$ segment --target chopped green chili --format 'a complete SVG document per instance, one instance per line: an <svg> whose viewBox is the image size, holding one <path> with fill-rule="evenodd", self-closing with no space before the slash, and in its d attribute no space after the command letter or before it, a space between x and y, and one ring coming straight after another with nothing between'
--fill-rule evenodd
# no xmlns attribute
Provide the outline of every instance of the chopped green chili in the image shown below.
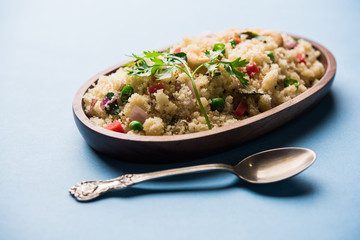
<svg viewBox="0 0 360 240"><path fill-rule="evenodd" d="M298 90L299 85L299 81L294 79L288 78L289 77L285 78L284 82L284 86L285 88L291 85L294 85Z"/></svg>
<svg viewBox="0 0 360 240"><path fill-rule="evenodd" d="M274 55L272 51L269 51L267 54L267 56L272 60L270 61L274 61Z"/></svg>
<svg viewBox="0 0 360 240"><path fill-rule="evenodd" d="M133 93L134 95L134 91L133 87L129 86L131 85L126 85L123 89L120 96L121 101L126 102L128 102L128 100Z"/></svg>
<svg viewBox="0 0 360 240"><path fill-rule="evenodd" d="M216 43L213 48L214 53L216 51L221 51L222 54L225 54L225 44L221 43Z"/></svg>

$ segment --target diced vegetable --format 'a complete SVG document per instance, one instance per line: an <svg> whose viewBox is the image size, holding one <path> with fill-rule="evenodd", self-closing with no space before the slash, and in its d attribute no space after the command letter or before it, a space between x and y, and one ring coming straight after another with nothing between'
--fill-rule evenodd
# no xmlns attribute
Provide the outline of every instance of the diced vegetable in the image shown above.
<svg viewBox="0 0 360 240"><path fill-rule="evenodd" d="M246 103L244 102L240 102L235 111L234 110L234 114L240 117L243 116L246 111L247 111L248 107Z"/></svg>
<svg viewBox="0 0 360 240"><path fill-rule="evenodd" d="M294 41L292 42L285 42L285 48L289 50L295 48L296 47L298 43Z"/></svg>
<svg viewBox="0 0 360 240"><path fill-rule="evenodd" d="M232 48L235 48L241 41L239 38L235 37L230 37L229 42L231 44Z"/></svg>
<svg viewBox="0 0 360 240"><path fill-rule="evenodd" d="M105 104L106 106L107 102L109 102L109 99L106 97L104 97L104 98L100 104L101 108L104 109L105 109Z"/></svg>
<svg viewBox="0 0 360 240"><path fill-rule="evenodd" d="M131 120L135 120L138 121L143 124L148 117L147 113L141 108L136 105L135 105L131 111L129 115L129 117Z"/></svg>
<svg viewBox="0 0 360 240"><path fill-rule="evenodd" d="M299 85L299 81L294 79L288 78L289 77L285 78L284 82L284 86L285 88L293 84L298 90Z"/></svg>
<svg viewBox="0 0 360 240"><path fill-rule="evenodd" d="M156 92L161 89L164 89L164 85L161 83L153 85L149 87L148 86L148 91L151 95L152 94Z"/></svg>
<svg viewBox="0 0 360 240"><path fill-rule="evenodd" d="M113 93L114 92L108 92L105 96L100 105L102 109L103 109L109 114L113 115L117 115L120 113L120 109L117 101L118 97L118 95Z"/></svg>
<svg viewBox="0 0 360 240"><path fill-rule="evenodd" d="M269 51L267 54L267 56L272 60L270 61L274 61L274 55L272 51Z"/></svg>
<svg viewBox="0 0 360 240"><path fill-rule="evenodd" d="M256 64L254 63L250 63L252 64L248 64L246 67L246 71L248 76L250 77L254 75L254 74L259 72L259 70Z"/></svg>
<svg viewBox="0 0 360 240"><path fill-rule="evenodd" d="M132 130L137 131L141 131L143 129L143 125L138 121L135 120L133 121L129 124L129 128Z"/></svg>
<svg viewBox="0 0 360 240"><path fill-rule="evenodd" d="M225 44L221 43L216 43L213 48L214 53L216 51L221 51L222 54L225 54Z"/></svg>
<svg viewBox="0 0 360 240"><path fill-rule="evenodd" d="M176 48L174 51L174 53L180 53L181 52L181 48L179 47L180 48Z"/></svg>
<svg viewBox="0 0 360 240"><path fill-rule="evenodd" d="M224 110L225 102L223 98L213 98L211 101L211 102L210 106L212 111L218 110L216 111L221 112Z"/></svg>
<svg viewBox="0 0 360 240"><path fill-rule="evenodd" d="M133 87L129 86L131 85L127 85L125 86L124 86L120 96L120 98L122 102L128 102L128 100L133 93L134 95L134 91Z"/></svg>
<svg viewBox="0 0 360 240"><path fill-rule="evenodd" d="M297 59L299 63L303 63L306 64L306 60L304 54L300 53L299 52L296 56Z"/></svg>
<svg viewBox="0 0 360 240"><path fill-rule="evenodd" d="M120 122L118 121L116 121L112 123L107 126L106 129L117 132L121 133L125 133L125 132Z"/></svg>
<svg viewBox="0 0 360 240"><path fill-rule="evenodd" d="M237 37L230 37L230 39L235 40L237 44L241 43L241 40Z"/></svg>
<svg viewBox="0 0 360 240"><path fill-rule="evenodd" d="M90 107L90 111L91 113L94 109L96 102L97 104L97 99L93 98L91 100Z"/></svg>
<svg viewBox="0 0 360 240"><path fill-rule="evenodd" d="M232 48L235 48L237 46L237 42L233 39L232 39L230 40L229 41L230 45L231 43Z"/></svg>
<svg viewBox="0 0 360 240"><path fill-rule="evenodd" d="M188 81L184 84L186 84L187 87L188 85L188 87L191 91L193 98L195 98L195 93L194 88L191 82L192 81Z"/></svg>

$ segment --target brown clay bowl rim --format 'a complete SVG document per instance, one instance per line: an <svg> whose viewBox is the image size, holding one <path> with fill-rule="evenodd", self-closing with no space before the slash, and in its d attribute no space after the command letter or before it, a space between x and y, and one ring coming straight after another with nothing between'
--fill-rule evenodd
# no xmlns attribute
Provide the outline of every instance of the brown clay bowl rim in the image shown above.
<svg viewBox="0 0 360 240"><path fill-rule="evenodd" d="M73 101L73 110L75 115L81 123L93 131L108 137L126 141L143 142L155 142L159 143L164 142L172 142L197 139L219 134L239 128L266 118L274 114L282 111L290 107L316 93L331 81L335 74L336 70L336 60L332 53L326 48L320 44L309 39L291 34L289 35L297 39L303 39L311 43L314 48L320 51L322 56L325 57L325 72L322 78L312 87L296 97L267 111L229 125L205 131L180 135L164 136L146 136L132 135L119 133L105 129L92 123L83 110L83 97L86 92L100 77L114 72L125 64L132 61L132 59L125 61L123 61L97 74L84 83L79 89L76 94Z"/></svg>

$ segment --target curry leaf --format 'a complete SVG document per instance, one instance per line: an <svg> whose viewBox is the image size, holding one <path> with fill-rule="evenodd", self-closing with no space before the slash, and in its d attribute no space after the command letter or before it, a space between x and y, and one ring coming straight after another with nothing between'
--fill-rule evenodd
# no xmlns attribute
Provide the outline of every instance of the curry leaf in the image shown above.
<svg viewBox="0 0 360 240"><path fill-rule="evenodd" d="M245 31L247 32L242 32L241 34L247 35L247 39L251 39L259 36L259 34L249 31Z"/></svg>

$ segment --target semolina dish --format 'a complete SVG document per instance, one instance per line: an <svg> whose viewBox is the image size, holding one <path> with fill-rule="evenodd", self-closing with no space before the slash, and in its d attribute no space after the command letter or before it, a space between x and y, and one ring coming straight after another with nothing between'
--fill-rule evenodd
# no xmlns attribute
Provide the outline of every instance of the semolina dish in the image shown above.
<svg viewBox="0 0 360 240"><path fill-rule="evenodd" d="M217 33L205 33L197 37L185 37L181 43L177 44L162 52L150 51L138 56L133 54L135 60L123 66L112 74L100 77L96 83L85 93L83 100L85 112L92 122L97 125L110 130L126 134L149 135L173 135L199 132L228 125L261 113L292 99L305 91L321 79L324 73L324 67L318 59L320 52L314 49L310 43L302 39L295 39L290 36L273 31L266 31L260 28L250 29L233 28Z"/></svg>

